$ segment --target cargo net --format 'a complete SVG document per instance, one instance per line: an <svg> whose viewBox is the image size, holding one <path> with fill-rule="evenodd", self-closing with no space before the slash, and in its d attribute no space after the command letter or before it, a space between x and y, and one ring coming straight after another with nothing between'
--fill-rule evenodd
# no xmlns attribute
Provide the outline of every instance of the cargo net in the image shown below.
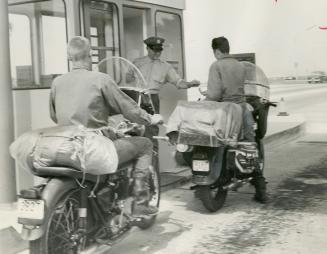
<svg viewBox="0 0 327 254"><path fill-rule="evenodd" d="M234 103L228 102L200 101L192 102L180 101L168 120L167 129L167 134L168 136L173 133L178 133L177 143L205 146L216 147L224 145L231 145L238 141L241 133L242 125L242 109L240 105Z"/></svg>
<svg viewBox="0 0 327 254"><path fill-rule="evenodd" d="M245 62L240 62L244 65L246 72L245 76L244 89L245 95L259 97L266 100L269 100L270 94L270 90L269 81L262 69L256 65L252 63L244 61Z"/></svg>

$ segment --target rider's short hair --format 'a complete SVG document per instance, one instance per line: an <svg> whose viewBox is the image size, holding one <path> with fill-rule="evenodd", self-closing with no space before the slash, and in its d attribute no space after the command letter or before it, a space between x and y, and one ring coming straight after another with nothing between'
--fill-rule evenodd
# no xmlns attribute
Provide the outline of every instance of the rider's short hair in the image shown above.
<svg viewBox="0 0 327 254"><path fill-rule="evenodd" d="M227 53L228 54L230 50L229 42L226 37L221 36L223 37L219 37L212 39L212 43L211 45L213 50L219 49L217 50L219 50L223 53Z"/></svg>
<svg viewBox="0 0 327 254"><path fill-rule="evenodd" d="M78 61L86 59L90 54L91 48L89 40L87 38L80 36L75 36L69 41L67 49L68 56L69 60L76 61Z"/></svg>

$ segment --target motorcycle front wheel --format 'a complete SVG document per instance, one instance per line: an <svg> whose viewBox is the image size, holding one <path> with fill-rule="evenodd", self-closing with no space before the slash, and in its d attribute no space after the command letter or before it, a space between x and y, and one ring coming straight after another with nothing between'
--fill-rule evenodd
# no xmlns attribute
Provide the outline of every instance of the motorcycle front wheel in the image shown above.
<svg viewBox="0 0 327 254"><path fill-rule="evenodd" d="M227 194L227 190L225 190L220 186L214 188L211 186L198 186L196 190L196 194L202 202L204 206L207 210L211 212L215 212L220 209L224 205L226 198Z"/></svg>
<svg viewBox="0 0 327 254"><path fill-rule="evenodd" d="M43 236L36 240L30 242L30 254L78 254L85 248L86 238L85 236L81 236L81 234L78 230L78 222L79 218L78 211L80 204L79 192L76 191L72 193L64 194L50 212L45 226L45 230Z"/></svg>

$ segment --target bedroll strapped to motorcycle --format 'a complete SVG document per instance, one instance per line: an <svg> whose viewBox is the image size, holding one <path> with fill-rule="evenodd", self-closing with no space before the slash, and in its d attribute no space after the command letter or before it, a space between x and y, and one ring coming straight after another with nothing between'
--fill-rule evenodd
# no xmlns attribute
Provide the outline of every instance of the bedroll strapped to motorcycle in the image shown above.
<svg viewBox="0 0 327 254"><path fill-rule="evenodd" d="M88 129L81 126L58 126L31 131L22 135L11 144L10 149L11 154L18 164L18 166L33 173L33 168L47 167L54 166L71 167L93 175L99 175L108 174L116 172L118 165L118 156L116 150L112 141L101 134L99 130ZM28 162L32 160L32 165Z"/></svg>

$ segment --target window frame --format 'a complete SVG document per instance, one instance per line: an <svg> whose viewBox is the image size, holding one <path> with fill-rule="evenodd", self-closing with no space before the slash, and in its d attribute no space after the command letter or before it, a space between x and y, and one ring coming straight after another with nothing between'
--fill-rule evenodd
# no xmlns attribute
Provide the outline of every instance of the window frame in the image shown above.
<svg viewBox="0 0 327 254"><path fill-rule="evenodd" d="M33 46L33 36L30 37L31 49L32 66L33 76L33 85L26 86L22 87L14 87L12 82L11 85L11 90L28 90L47 89L51 88L51 85L42 85L42 83L36 84L35 79L36 79L35 74L35 69L38 65L38 73L40 80L44 66L42 66L44 57L44 45L43 37L41 29L36 38L37 42L40 47L37 60L39 64L35 64L34 58L35 54ZM8 4L8 9L13 6L37 3L48 2L52 2L55 0L27 0L25 1L21 1ZM66 44L68 41L68 28L67 11L67 7L66 0L57 0L63 2L64 15L58 15L58 17L63 17L65 20L65 28ZM52 11L54 12L44 11L40 11L40 15L54 16L58 12ZM31 33L33 28L32 26L31 17L27 14L21 14L27 16L29 20L29 25ZM69 70L69 61L67 58L68 66L67 64ZM8 10L8 15L11 12Z"/></svg>
<svg viewBox="0 0 327 254"><path fill-rule="evenodd" d="M81 16L80 14L80 23L82 34L91 41L91 37L92 37L90 30L91 26L90 21L90 5L91 1L95 1L93 0L81 0L79 3ZM121 5L119 5L115 2L113 1L99 0L95 0L97 2L109 4L113 5L117 14L117 24L118 30L117 34L118 38L117 41L118 45L118 49L116 53L120 56L122 55L122 37L121 39L122 34L121 29L122 31L121 20ZM115 47L116 38L114 38L113 41L113 47L101 46L96 46L98 47L91 46L91 50L104 50L108 51L112 49L117 49L116 45Z"/></svg>

